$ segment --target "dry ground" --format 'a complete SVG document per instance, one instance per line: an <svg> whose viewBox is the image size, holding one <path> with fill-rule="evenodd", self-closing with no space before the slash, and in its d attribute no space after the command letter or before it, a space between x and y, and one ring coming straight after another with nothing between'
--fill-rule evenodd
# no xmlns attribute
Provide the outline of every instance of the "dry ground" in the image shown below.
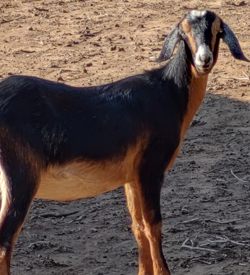
<svg viewBox="0 0 250 275"><path fill-rule="evenodd" d="M182 152L174 168L166 177L162 197L164 251L174 275L189 274L196 275L221 274L250 274L250 95L249 86L250 65L233 59L225 45L221 45L219 60L211 75L206 98L187 136ZM233 29L237 35L246 54L250 58L250 2L233 0L223 1L209 1L112 0L78 0L0 0L0 78L13 74L27 74L65 82L74 85L93 85L112 81L157 66L148 60L159 53L165 35L189 8L209 8L218 13ZM16 247L12 264L13 274L29 275L42 274L110 274L136 274L137 264L137 252L135 242L130 230L130 221L125 205L123 189L99 197L67 204L39 201L35 201Z"/></svg>

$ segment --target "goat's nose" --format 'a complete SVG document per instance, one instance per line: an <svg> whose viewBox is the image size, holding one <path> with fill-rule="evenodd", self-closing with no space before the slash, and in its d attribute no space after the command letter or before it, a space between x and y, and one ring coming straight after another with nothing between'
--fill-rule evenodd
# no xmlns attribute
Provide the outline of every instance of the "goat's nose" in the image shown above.
<svg viewBox="0 0 250 275"><path fill-rule="evenodd" d="M200 55L199 58L202 63L206 64L210 63L211 59L211 56L209 55Z"/></svg>

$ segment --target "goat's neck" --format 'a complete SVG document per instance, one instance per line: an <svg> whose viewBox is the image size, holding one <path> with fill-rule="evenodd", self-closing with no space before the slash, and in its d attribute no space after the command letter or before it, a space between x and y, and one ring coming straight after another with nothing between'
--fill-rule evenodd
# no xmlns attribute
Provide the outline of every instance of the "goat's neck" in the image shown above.
<svg viewBox="0 0 250 275"><path fill-rule="evenodd" d="M181 41L177 52L173 59L165 66L167 67L163 67L163 79L174 83L178 89L182 90L186 88L189 85L190 81L190 67L191 65L189 61L187 49L185 43Z"/></svg>
<svg viewBox="0 0 250 275"><path fill-rule="evenodd" d="M196 70L194 66L190 61L192 57L189 49L187 45L182 41L181 41L177 52L175 56L164 69L164 76L167 81L173 81L178 88L183 94L182 96L187 98L187 105L184 107L185 111L183 115L181 130L181 137L183 137L199 107L201 104L205 94L208 79L208 75L199 75Z"/></svg>
<svg viewBox="0 0 250 275"><path fill-rule="evenodd" d="M181 136L183 137L191 122L194 116L201 104L205 95L208 78L208 75L199 75L193 65L191 65L191 77L188 92L188 102L186 112L184 116L182 125L181 130Z"/></svg>

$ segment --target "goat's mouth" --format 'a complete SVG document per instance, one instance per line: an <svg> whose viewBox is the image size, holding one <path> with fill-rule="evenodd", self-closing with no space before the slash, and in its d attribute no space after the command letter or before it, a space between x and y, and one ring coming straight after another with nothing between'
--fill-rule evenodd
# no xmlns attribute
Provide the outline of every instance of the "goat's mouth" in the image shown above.
<svg viewBox="0 0 250 275"><path fill-rule="evenodd" d="M212 64L208 64L206 65L195 65L196 71L200 74L208 74L212 69Z"/></svg>

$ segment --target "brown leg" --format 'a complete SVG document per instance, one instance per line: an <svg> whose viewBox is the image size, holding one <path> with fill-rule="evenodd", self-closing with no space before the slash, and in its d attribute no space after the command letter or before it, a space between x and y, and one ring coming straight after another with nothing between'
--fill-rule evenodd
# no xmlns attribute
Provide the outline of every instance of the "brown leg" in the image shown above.
<svg viewBox="0 0 250 275"><path fill-rule="evenodd" d="M28 210L28 207L25 212L19 213L18 212L18 211L16 207L15 207L13 203L11 203L8 210L7 215L6 217L0 217L2 218L2 222L0 225L0 275L10 275L10 265L12 253L15 244L21 230L23 222ZM29 200L28 205L29 207L30 202Z"/></svg>
<svg viewBox="0 0 250 275"><path fill-rule="evenodd" d="M165 167L169 164L171 156L173 155L175 148L170 148L166 151L162 146L162 141L156 141L151 142L146 150L142 158L139 169L138 189L145 233L149 242L151 256L153 264L153 275L170 275L169 269L163 254L162 247L161 234L162 222L160 204L160 198L161 188L164 176Z"/></svg>
<svg viewBox="0 0 250 275"><path fill-rule="evenodd" d="M148 200L144 197L143 193L142 191L141 202L141 207L143 220L144 232L148 240L152 262L153 272L150 274L159 275L170 275L170 272L164 257L162 249L161 234L161 230L162 226L161 219L158 219L158 215L157 212L161 210L158 208L153 209Z"/></svg>
<svg viewBox="0 0 250 275"><path fill-rule="evenodd" d="M132 229L138 245L139 259L139 270L138 274L141 275L149 275L153 274L153 269L150 250L150 246L147 238L144 231L144 227L142 215L141 211L140 200L138 190L134 184L132 183L127 183L125 186L125 192L127 200L127 204L132 220Z"/></svg>
<svg viewBox="0 0 250 275"><path fill-rule="evenodd" d="M150 244L150 249L152 258L153 266L153 274L156 275L170 275L170 271L169 270L166 262L163 255L161 244L161 223L153 225L145 221L145 231Z"/></svg>
<svg viewBox="0 0 250 275"><path fill-rule="evenodd" d="M10 151L7 155L9 158L4 158L3 149L2 152L2 162L0 165L0 187L2 202L0 212L0 275L10 275L10 264L12 251L27 213L35 192L38 179L38 170L33 168L34 166L20 160L17 154L12 155Z"/></svg>
<svg viewBox="0 0 250 275"><path fill-rule="evenodd" d="M10 255L8 254L11 254L7 252L5 248L0 248L0 274L3 275L9 275L10 273L10 268L9 270L10 262Z"/></svg>
<svg viewBox="0 0 250 275"><path fill-rule="evenodd" d="M22 226L19 226L16 232L12 238L11 242L11 245L8 245L7 248L3 247L0 248L0 275L10 275L10 264L11 260L12 252L13 249L17 239L20 233Z"/></svg>

